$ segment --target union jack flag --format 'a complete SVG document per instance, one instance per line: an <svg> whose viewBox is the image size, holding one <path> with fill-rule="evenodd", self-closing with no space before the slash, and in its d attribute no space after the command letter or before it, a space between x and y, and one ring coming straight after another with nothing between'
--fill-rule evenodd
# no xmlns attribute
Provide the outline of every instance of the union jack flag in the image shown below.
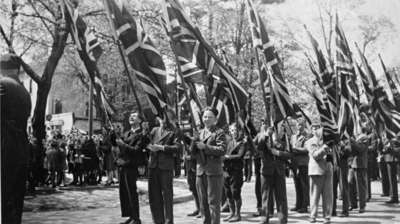
<svg viewBox="0 0 400 224"><path fill-rule="evenodd" d="M270 86L270 90L272 94L271 101L272 99L271 116L273 121L275 125L289 116L296 116L284 79L281 70L279 66L280 62L278 55L272 42L269 37L265 26L261 18L258 14L251 0L246 0L250 26L251 28L253 43L253 47L262 49L264 54L265 62L264 66L266 71L269 75Z"/></svg>
<svg viewBox="0 0 400 224"><path fill-rule="evenodd" d="M161 55L155 47L150 38L143 30L140 24L136 22L132 16L129 13L123 0L105 0L104 4L106 8L116 36L119 40L126 55L136 75L137 79L141 85L148 99L152 113L159 116L163 116L165 109L170 105L165 90L167 90L166 83L167 73Z"/></svg>
<svg viewBox="0 0 400 224"><path fill-rule="evenodd" d="M338 15L336 15L336 24L335 28L336 34L336 71L340 80L341 91L340 98L340 106L338 118L338 126L341 137L349 138L359 131L358 105L358 101L359 95L357 87L355 83L355 71L351 54L348 43L342 28L339 23Z"/></svg>
<svg viewBox="0 0 400 224"><path fill-rule="evenodd" d="M385 65L381 57L381 55L379 55L379 57L385 76L387 81L390 87L393 97L394 104L397 106L399 113L400 111L400 95L398 87L396 85L395 81L394 81L392 76L391 75L387 70Z"/></svg>
<svg viewBox="0 0 400 224"><path fill-rule="evenodd" d="M93 30L88 28L85 22L79 14L77 7L79 5L73 3L68 0L64 0L63 2L66 10L64 12L66 19L68 19L71 25L69 30L72 38L74 41L77 48L79 54L81 58L84 63L89 75L91 81L94 85L96 92L100 94L100 99L108 120L110 120L109 117L115 114L115 109L108 98L105 92L104 87L100 78L100 74L96 63L102 53L102 49L98 40L95 35Z"/></svg>
<svg viewBox="0 0 400 224"><path fill-rule="evenodd" d="M367 60L364 54L362 53L357 44L356 44L362 63L364 70L358 65L359 73L371 107L370 109L372 113L373 121L379 134L384 132L389 139L393 138L400 130L400 113L398 107L389 101L387 94L384 90L382 86L380 86L378 82L375 74Z"/></svg>
<svg viewBox="0 0 400 224"><path fill-rule="evenodd" d="M204 46L204 45L197 37L201 34L197 27L194 25L184 11L183 8L178 1L166 1L164 12L164 18L162 22L168 34L170 35L172 44L177 58L177 63L179 63L185 82L190 82L194 83L205 84L206 76L210 74L210 72L207 68L211 58Z"/></svg>
<svg viewBox="0 0 400 224"><path fill-rule="evenodd" d="M325 56L320 48L318 43L316 39L312 35L309 30L305 27L307 33L310 39L315 55L316 55L319 71L318 73L310 59L309 60L309 64L312 71L318 78L319 82L324 89L327 95L334 118L337 119L337 105L338 103L336 98L338 94L337 83L337 78L334 73L330 66L327 62Z"/></svg>
<svg viewBox="0 0 400 224"><path fill-rule="evenodd" d="M196 72L195 78L183 68L184 78L186 82L191 82L198 83L197 80L201 80L201 83L205 83L209 93L219 84L215 80L220 80L224 87L223 89L230 92L219 91L220 96L213 96L216 97L220 97L219 100L226 103L226 97L229 97L234 109L235 115L238 119L239 123L245 124L247 115L247 108L242 107L248 104L248 94L247 92L232 73L216 54L215 52L203 37L198 28L192 24L189 18L184 11L183 8L177 0L166 0L164 7L164 17L166 22L166 26L171 37L172 46L178 57L178 61L182 66L187 65L181 62L191 62L189 68ZM211 98L207 99L209 103L213 102L218 103L218 101ZM191 46L187 44L191 42ZM185 58L185 61L180 59Z"/></svg>
<svg viewBox="0 0 400 224"><path fill-rule="evenodd" d="M374 95L373 95L375 90L370 88L375 88L371 86L367 76L364 72L360 65L358 63L357 65L357 69L358 73L360 76L361 81L363 85L366 97L369 104L372 102Z"/></svg>
<svg viewBox="0 0 400 224"><path fill-rule="evenodd" d="M381 125L381 127L378 127L381 131L383 127L388 139L394 138L400 131L400 113L396 110L396 106L391 103L388 98L386 93L381 86L375 89L374 98L372 102L372 106L374 109L374 115L376 123Z"/></svg>
<svg viewBox="0 0 400 224"><path fill-rule="evenodd" d="M314 84L313 96L315 100L317 108L319 112L321 122L323 129L323 140L325 144L330 145L334 145L337 143L338 137L338 131L335 119L333 116L332 110L330 108L330 104L327 98L327 96L326 92L322 89L321 90L323 91L318 91L319 87L318 89Z"/></svg>

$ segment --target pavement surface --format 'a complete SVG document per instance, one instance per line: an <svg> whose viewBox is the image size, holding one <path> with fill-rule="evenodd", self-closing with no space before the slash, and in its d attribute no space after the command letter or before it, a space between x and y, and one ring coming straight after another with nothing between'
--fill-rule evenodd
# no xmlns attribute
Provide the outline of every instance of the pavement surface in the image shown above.
<svg viewBox="0 0 400 224"><path fill-rule="evenodd" d="M122 222L126 218L120 218L121 214L119 204L118 186L106 187L101 187L63 188L52 190L40 190L36 196L26 196L22 223L33 224L73 224L77 223L106 224L113 224ZM350 217L343 218L335 217L332 218L332 223L377 224L380 223L396 223L400 224L400 204L388 205L384 203L390 198L384 197L380 197L381 187L380 182L376 181L372 183L372 198L367 205L365 213L359 214L357 210L350 212ZM190 193L187 187L185 178L174 179L174 224L200 224L203 220L186 216L192 212L195 206ZM237 223L250 224L259 223L260 218L252 215L256 209L256 201L254 191L254 179L250 182L244 184L242 192L243 201L242 216L242 221ZM138 180L138 186L140 197L140 214L143 224L152 224L152 220L147 195L147 180ZM308 214L301 214L293 212L289 212L289 216L288 223L308 223ZM292 179L287 177L288 204L290 209L294 204L295 200L295 191ZM270 219L270 223L279 223L276 216ZM222 219L228 215L227 213L222 213L221 221L223 223ZM317 218L318 223L322 223L322 217ZM338 208L341 208L341 202L338 202ZM321 207L319 215L321 216Z"/></svg>

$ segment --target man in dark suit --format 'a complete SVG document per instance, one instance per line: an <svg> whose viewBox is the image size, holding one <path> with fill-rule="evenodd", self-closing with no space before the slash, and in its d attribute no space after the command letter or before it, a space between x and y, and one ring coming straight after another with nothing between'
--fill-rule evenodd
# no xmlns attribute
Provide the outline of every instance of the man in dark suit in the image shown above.
<svg viewBox="0 0 400 224"><path fill-rule="evenodd" d="M297 126L297 132L291 138L291 143L292 149L294 153L294 156L292 160L293 168L293 176L296 193L296 200L295 207L290 210L292 211L296 211L300 213L307 213L307 207L309 203L309 187L308 170L308 166L309 158L307 149L305 147L305 143L308 137L305 128L305 122L300 121Z"/></svg>
<svg viewBox="0 0 400 224"><path fill-rule="evenodd" d="M197 174L196 185L199 195L201 212L203 216L203 224L220 224L220 206L222 194L223 177L222 160L226 150L225 135L224 131L216 127L218 111L214 108L207 107L203 113L203 120L205 127L199 133L195 133L194 139L196 139L195 148L191 150L196 156L197 165L196 176Z"/></svg>
<svg viewBox="0 0 400 224"><path fill-rule="evenodd" d="M336 216L337 214L336 210L337 204L338 193L337 189L339 185L342 201L342 212L338 215L341 217L349 217L349 205L350 201L349 190L348 176L349 170L349 166L348 161L351 154L351 146L348 140L345 141L338 145L333 147L333 159L334 163L333 178L333 195L332 216Z"/></svg>
<svg viewBox="0 0 400 224"><path fill-rule="evenodd" d="M394 138L390 140L386 146L383 151L384 158L387 168L388 179L389 185L389 192L390 200L385 202L388 204L395 204L399 203L398 194L397 172L397 168L398 162L399 160L397 156L399 155L400 149L400 133L398 133Z"/></svg>
<svg viewBox="0 0 400 224"><path fill-rule="evenodd" d="M159 224L173 224L173 175L175 158L173 154L180 154L180 147L177 141L177 137L173 129L174 128L169 122L168 124L165 115L163 119L158 117L158 119L160 126L153 129L150 134L151 143L146 147L150 150L149 165L148 163L149 173L149 179L148 183L149 191L149 202L154 223Z"/></svg>
<svg viewBox="0 0 400 224"><path fill-rule="evenodd" d="M184 151L185 169L186 169L187 181L189 189L192 193L194 200L196 208L193 212L192 212L186 215L189 216L197 216L199 219L201 216L200 211L200 207L198 193L196 187L196 160L195 156L192 155L189 149L189 145L188 143L187 145L185 141L181 141L183 142Z"/></svg>
<svg viewBox="0 0 400 224"><path fill-rule="evenodd" d="M368 151L369 139L367 135L368 133L368 127L362 127L362 134L358 135L355 141L351 140L351 148L355 155L351 161L348 182L349 180L350 200L351 206L350 210L357 207L357 196L358 194L359 208L359 213L363 213L365 210L367 195L367 173Z"/></svg>
<svg viewBox="0 0 400 224"><path fill-rule="evenodd" d="M129 121L131 129L124 134L123 138L117 138L116 142L120 149L120 151L116 162L119 168L119 181L120 179L119 187L121 207L122 217L128 217L130 218L123 223L125 224L140 224L141 222L139 216L139 205L136 181L140 171L144 171L143 167L146 163L146 155L144 150L150 141L146 134L141 127L142 119L136 111L130 114Z"/></svg>
<svg viewBox="0 0 400 224"><path fill-rule="evenodd" d="M1 55L0 62L0 86L1 132L1 193L2 223L11 223L9 224L21 223L21 219L25 192L25 183L27 175L27 171L29 158L29 146L28 137L26 132L27 128L27 121L31 111L31 100L28 92L19 80L20 66L19 58L13 54Z"/></svg>
<svg viewBox="0 0 400 224"><path fill-rule="evenodd" d="M265 224L269 222L270 203L269 202L271 199L270 195L274 194L277 206L278 216L280 223L287 223L288 214L287 197L286 191L285 172L286 167L285 160L291 157L291 153L287 152L284 143L281 139L282 130L278 130L277 133L273 133L273 128L268 128L262 139L260 137L258 144L264 145L264 147L258 147L258 150L261 150L262 167L261 170L262 177L261 178L263 208L265 213L261 223Z"/></svg>

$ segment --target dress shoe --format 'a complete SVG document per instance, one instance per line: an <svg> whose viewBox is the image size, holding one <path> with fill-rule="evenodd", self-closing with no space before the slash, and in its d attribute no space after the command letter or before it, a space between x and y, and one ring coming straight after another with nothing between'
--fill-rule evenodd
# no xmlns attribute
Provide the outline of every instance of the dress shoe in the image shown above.
<svg viewBox="0 0 400 224"><path fill-rule="evenodd" d="M349 206L349 211L351 211L358 208L359 207L355 206L353 207L352 205L350 208Z"/></svg>
<svg viewBox="0 0 400 224"><path fill-rule="evenodd" d="M391 200L384 202L387 204L395 204L399 203L399 200L397 199L398 200L394 199L389 199Z"/></svg>
<svg viewBox="0 0 400 224"><path fill-rule="evenodd" d="M232 222L237 222L241 221L241 219L240 215L236 215L229 220L230 224Z"/></svg>
<svg viewBox="0 0 400 224"><path fill-rule="evenodd" d="M347 213L341 213L337 216L340 217L347 217L350 215Z"/></svg>
<svg viewBox="0 0 400 224"><path fill-rule="evenodd" d="M232 213L231 214L227 216L227 217L222 220L226 222L227 222L231 220L231 219L236 215Z"/></svg>
<svg viewBox="0 0 400 224"><path fill-rule="evenodd" d="M329 218L325 218L323 222L324 224L328 224L331 223Z"/></svg>
<svg viewBox="0 0 400 224"><path fill-rule="evenodd" d="M133 220L128 224L141 224L141 221L139 220Z"/></svg>
<svg viewBox="0 0 400 224"><path fill-rule="evenodd" d="M336 211L332 211L332 212L331 216L336 217L337 216L337 212Z"/></svg>
<svg viewBox="0 0 400 224"><path fill-rule="evenodd" d="M316 223L316 218L310 218L309 221L311 223Z"/></svg>
<svg viewBox="0 0 400 224"><path fill-rule="evenodd" d="M308 213L307 208L301 208L296 211L299 213L307 213L307 211Z"/></svg>
<svg viewBox="0 0 400 224"><path fill-rule="evenodd" d="M293 208L291 208L290 211L296 211L300 209L296 207L295 207Z"/></svg>
<svg viewBox="0 0 400 224"><path fill-rule="evenodd" d="M224 203L224 205L221 209L221 213L225 213L229 212L229 206L227 202L225 205Z"/></svg>
<svg viewBox="0 0 400 224"><path fill-rule="evenodd" d="M198 218L202 218L202 214L200 213L195 217Z"/></svg>
<svg viewBox="0 0 400 224"><path fill-rule="evenodd" d="M196 216L200 213L199 212L198 210L195 211L191 213L186 215L190 217L191 216Z"/></svg>
<svg viewBox="0 0 400 224"><path fill-rule="evenodd" d="M133 219L131 218L128 219L124 222L119 223L122 224L130 224L132 220L133 222Z"/></svg>
<svg viewBox="0 0 400 224"><path fill-rule="evenodd" d="M360 208L359 211L359 213L364 213L365 212L365 208Z"/></svg>
<svg viewBox="0 0 400 224"><path fill-rule="evenodd" d="M388 197L390 195L386 194L382 194L379 196L384 197Z"/></svg>

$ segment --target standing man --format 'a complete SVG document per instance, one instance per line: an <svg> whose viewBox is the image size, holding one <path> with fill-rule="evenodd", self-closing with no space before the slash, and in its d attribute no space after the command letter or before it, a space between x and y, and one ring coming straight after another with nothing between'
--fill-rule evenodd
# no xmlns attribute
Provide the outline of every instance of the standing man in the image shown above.
<svg viewBox="0 0 400 224"><path fill-rule="evenodd" d="M287 200L285 176L285 161L291 157L291 153L285 151L285 147L283 139L283 130L278 130L277 133L273 133L273 130L270 126L264 134L264 135L257 144L262 144L256 149L260 150L262 161L261 175L262 197L262 205L265 215L262 220L262 224L269 223L269 215L272 204L271 202L272 198L271 195L273 194L276 201L279 221L281 223L287 223L288 213Z"/></svg>
<svg viewBox="0 0 400 224"><path fill-rule="evenodd" d="M330 218L332 210L333 198L333 171L331 159L328 157L331 157L331 150L328 146L323 143L322 136L322 129L318 123L317 125L313 125L313 137L306 142L306 146L309 153L309 170L308 174L310 177L310 186L311 190L310 197L310 222L315 224L318 211L318 207L319 199L322 195L322 204L324 223L330 223Z"/></svg>
<svg viewBox="0 0 400 224"><path fill-rule="evenodd" d="M352 159L349 172L349 176L348 180L349 182L351 210L357 208L357 197L358 195L359 207L359 213L365 212L366 201L367 197L367 178L368 146L370 143L369 139L367 135L369 131L367 127L363 126L362 129L362 133L358 135L355 141L351 139L350 142L352 150L355 155Z"/></svg>
<svg viewBox="0 0 400 224"><path fill-rule="evenodd" d="M305 130L305 122L299 122L297 128L297 132L291 138L292 149L294 154L292 161L294 163L294 167L293 171L294 173L293 177L295 186L296 194L296 202L295 207L290 211L296 211L300 213L307 213L307 207L309 203L309 191L308 168L308 161L309 163L308 152L305 146L305 142L307 139L307 134Z"/></svg>
<svg viewBox="0 0 400 224"><path fill-rule="evenodd" d="M199 218L201 217L198 193L196 187L196 160L195 156L193 156L189 150L189 146L188 144L184 144L185 149L184 153L185 163L185 167L187 174L187 181L189 188L190 192L191 191L194 198L196 209L192 212L187 215L188 216L196 216Z"/></svg>
<svg viewBox="0 0 400 224"><path fill-rule="evenodd" d="M15 54L6 54L1 56L0 61L0 81L1 123L1 145L0 149L1 157L1 191L2 223L8 223L12 224L21 223L23 205L25 190L25 184L27 176L27 170L29 158L29 145L27 133L27 122L31 109L31 100L28 92L19 80L20 66L20 60Z"/></svg>
<svg viewBox="0 0 400 224"><path fill-rule="evenodd" d="M351 154L351 146L349 141L345 140L336 146L333 146L334 173L333 174L333 195L334 193L332 212L332 217L337 215L336 209L337 205L338 191L337 189L339 185L342 202L342 211L339 215L339 217L349 217L349 206L350 202L349 187L348 178L349 166L348 161Z"/></svg>
<svg viewBox="0 0 400 224"><path fill-rule="evenodd" d="M222 158L225 154L226 149L225 134L223 130L216 127L218 111L214 108L208 107L204 109L203 115L204 129L201 130L199 134L195 134L196 143L194 145L196 149L192 151L196 154L197 168L196 172L197 176L196 180L196 184L199 195L201 212L203 216L203 224L220 224L220 206L222 193L223 181ZM200 153L204 153L205 161L202 161Z"/></svg>
<svg viewBox="0 0 400 224"><path fill-rule="evenodd" d="M164 114L164 118L157 117L160 124L160 126L153 129L150 134L151 143L146 147L150 150L149 165L148 163L149 171L149 178L148 182L149 194L149 202L154 223L159 224L173 224L173 183L175 155L180 153L180 147L177 141L177 137L173 129L174 128L167 120L166 116Z"/></svg>
<svg viewBox="0 0 400 224"><path fill-rule="evenodd" d="M388 179L389 185L389 192L390 200L385 202L388 204L395 204L399 203L398 194L397 172L398 157L400 150L400 133L399 133L392 139L391 139L385 147L383 152L385 161L387 168Z"/></svg>
<svg viewBox="0 0 400 224"><path fill-rule="evenodd" d="M246 150L246 144L248 144L243 136L243 131L239 128L235 122L229 126L229 131L231 136L230 140L227 144L227 149L226 153L224 157L224 187L228 203L229 203L230 215L223 221L236 222L241 221L241 208L242 204L241 189L243 185L243 157Z"/></svg>
<svg viewBox="0 0 400 224"><path fill-rule="evenodd" d="M124 134L123 138L117 138L116 142L121 149L116 162L119 168L119 190L121 206L122 217L130 217L123 224L141 224L139 213L139 202L136 183L138 175L144 173L144 169L143 167L146 163L146 156L143 151L150 141L146 134L142 128L141 123L143 121L138 112L134 111L129 115L129 122L131 129Z"/></svg>
<svg viewBox="0 0 400 224"><path fill-rule="evenodd" d="M261 151L264 146L265 142L265 136L266 128L267 128L264 120L261 120L261 124L259 132L255 138L253 140L255 147L253 158L254 165L255 183L255 193L257 204L256 203L257 208L257 212L252 215L255 217L261 216L263 215L262 202L261 181ZM262 147L259 150L258 147Z"/></svg>

